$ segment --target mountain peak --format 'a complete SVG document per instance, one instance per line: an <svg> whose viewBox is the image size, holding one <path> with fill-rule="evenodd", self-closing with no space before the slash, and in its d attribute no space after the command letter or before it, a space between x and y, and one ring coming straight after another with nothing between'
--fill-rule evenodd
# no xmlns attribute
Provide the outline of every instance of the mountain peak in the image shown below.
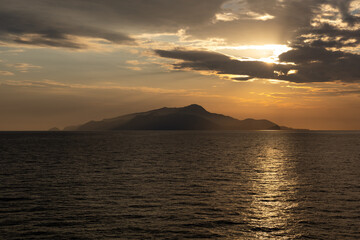
<svg viewBox="0 0 360 240"><path fill-rule="evenodd" d="M203 107L197 104L193 104L186 106L181 109L197 112L207 112Z"/></svg>

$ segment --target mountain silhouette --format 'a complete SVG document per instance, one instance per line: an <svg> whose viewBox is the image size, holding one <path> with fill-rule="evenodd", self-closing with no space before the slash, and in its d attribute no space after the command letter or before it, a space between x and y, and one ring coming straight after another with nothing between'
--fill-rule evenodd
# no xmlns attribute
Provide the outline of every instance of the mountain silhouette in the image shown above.
<svg viewBox="0 0 360 240"><path fill-rule="evenodd" d="M239 120L231 117L209 112L201 106L196 104L194 104L180 108L163 108L139 113L135 113L109 119L105 119L100 121L91 121L79 126L71 126L64 129L66 131L98 131L121 130L273 130L290 129L285 127L281 127L273 122L266 120L259 120L251 119Z"/></svg>

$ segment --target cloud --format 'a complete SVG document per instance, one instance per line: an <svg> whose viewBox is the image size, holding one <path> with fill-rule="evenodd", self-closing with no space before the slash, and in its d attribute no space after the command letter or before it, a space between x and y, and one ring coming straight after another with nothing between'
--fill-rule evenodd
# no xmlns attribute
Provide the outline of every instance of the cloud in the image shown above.
<svg viewBox="0 0 360 240"><path fill-rule="evenodd" d="M321 4L324 0L288 0L284 1L272 0L233 0L226 2L223 6L222 14L232 13L234 21L219 21L214 24L210 24L198 26L193 26L188 29L187 33L195 38L200 38L205 39L210 37L217 38L223 38L232 44L283 44L296 38L296 30L309 26L314 15L316 9L320 8Z"/></svg>
<svg viewBox="0 0 360 240"><path fill-rule="evenodd" d="M310 25L301 29L297 30L297 35L291 45L293 49L280 55L279 60L284 63L295 63L296 67L297 73L291 76L290 81L299 82L329 82L333 81L352 82L356 82L360 81L360 71L358 67L360 64L360 37L359 33L360 25L356 24L358 20L356 16L351 15L349 8L351 1L345 0L338 1L334 0L330 1L322 1L316 14L314 22Z"/></svg>
<svg viewBox="0 0 360 240"><path fill-rule="evenodd" d="M169 50L155 50L155 54L162 57L181 60L173 64L173 69L184 69L198 71L209 71L217 74L232 75L234 80L243 81L258 78L283 80L297 83L318 82L331 82L335 81L352 82L360 81L360 71L358 67L360 63L360 37L359 33L360 25L357 25L357 16L353 15L354 9L350 12L352 0L311 0L299 1L295 0L275 1L256 0L252 1L239 0L226 2L239 15L232 21L220 21L208 26L204 29L189 28L189 34L199 37L205 37L210 35L214 37L218 34L230 39L235 37L247 44L254 42L261 45L265 41L289 41L292 49L279 55L279 64L271 64L259 61L251 61L244 59L233 59L226 55L206 50L177 49ZM275 17L264 22L254 19L245 19L244 8L257 14L273 16ZM238 26L237 32L232 31ZM233 6L240 5L239 9ZM226 10L226 5L222 7ZM270 38L265 36L274 36Z"/></svg>
<svg viewBox="0 0 360 240"><path fill-rule="evenodd" d="M147 93L164 94L176 94L184 96L215 96L199 90L177 89L158 88L142 86L136 86L132 87L119 85L118 84L109 82L105 84L104 83L98 84L71 84L50 80L36 80L32 81L28 80L8 80L0 82L0 91L2 87L12 87L29 89L29 88L42 90L44 89L49 91L54 90L59 92L68 93L72 90L111 90L115 91L119 90L137 92ZM221 96L215 95L217 97Z"/></svg>
<svg viewBox="0 0 360 240"><path fill-rule="evenodd" d="M231 18L225 18L233 21L213 21L214 24L192 26L187 29L187 33L194 38L199 38L203 39L212 38L222 38L232 44L282 44L293 41L299 37L299 33L305 29L314 29L314 24L333 23L335 27L353 26L354 30L358 30L357 24L359 23L360 15L355 13L359 11L360 6L352 4L358 0L286 0L282 1L276 0L231 0L223 4L222 8L219 12L220 16L231 16Z"/></svg>
<svg viewBox="0 0 360 240"><path fill-rule="evenodd" d="M126 67L127 69L135 71L140 71L143 69L140 67L133 66L130 66Z"/></svg>
<svg viewBox="0 0 360 240"><path fill-rule="evenodd" d="M13 64L8 64L5 66L11 67L21 72L25 73L31 70L40 69L43 67L39 66L38 66L26 63L17 63Z"/></svg>
<svg viewBox="0 0 360 240"><path fill-rule="evenodd" d="M199 0L195 1L191 0L153 0L150 2L142 0L89 0L85 1L81 0L73 0L71 1L61 1L57 6L56 10L62 9L74 11L79 16L85 18L92 18L101 23L120 23L125 29L126 26L135 27L139 27L144 26L162 31L166 30L177 30L182 27L194 24L201 24L209 21L215 14L225 0ZM42 0L42 4L47 6L54 3L50 0Z"/></svg>
<svg viewBox="0 0 360 240"><path fill-rule="evenodd" d="M216 72L217 74L234 75L234 80L247 80L255 78L275 79L279 76L274 72L278 72L286 73L292 69L292 65L284 65L268 63L257 61L240 61L219 53L207 51L195 50L175 49L173 50L155 50L156 54L161 57L176 59L183 61L173 64L174 69L189 69L199 71L205 71Z"/></svg>
<svg viewBox="0 0 360 240"><path fill-rule="evenodd" d="M285 62L285 64L281 64L267 63L259 61L250 61L233 59L228 56L214 52L179 49L169 50L155 50L156 54L161 57L182 60L173 64L173 69L188 69L198 71L206 71L215 72L216 74L233 75L233 80L243 81L257 78L282 80L299 83L306 82L327 82L340 80L344 82L352 82L360 80L360 72L358 68L360 61L360 56L348 53L328 51L321 48L304 48L291 50L279 56L281 62Z"/></svg>
<svg viewBox="0 0 360 240"><path fill-rule="evenodd" d="M352 2L355 2L352 0L334 0L332 4L339 9L340 12L344 21L348 23L348 24L352 26L356 23L359 23L360 21L360 17L352 15L350 12L350 6Z"/></svg>
<svg viewBox="0 0 360 240"><path fill-rule="evenodd" d="M13 76L14 74L14 73L7 71L0 71L0 76Z"/></svg>
<svg viewBox="0 0 360 240"><path fill-rule="evenodd" d="M132 38L121 33L118 33L86 25L82 25L75 22L70 22L65 18L55 19L46 15L52 12L48 12L45 14L38 14L34 11L26 10L22 10L21 4L19 4L18 9L4 9L0 10L0 40L4 42L31 45L51 47L59 47L77 49L86 48L86 45L77 41L76 37L86 37L101 38L119 44L128 44L134 41Z"/></svg>
<svg viewBox="0 0 360 240"><path fill-rule="evenodd" d="M226 55L210 51L211 46L204 46L205 50L176 49L172 50L154 50L159 56L182 61L172 65L176 69L188 69L234 75L234 80L242 81L254 78L276 79L297 82L319 82L340 80L346 82L358 81L359 49L360 42L358 5L354 5L355 0L200 0L152 0L151 2L142 0L87 0L57 1L55 5L53 0L32 0L30 5L28 0L0 0L0 42L10 44L81 49L94 48L90 40L98 41L102 44L141 44L145 48L160 49L159 45L162 41L172 45L194 46L199 39L205 39L202 44L211 39L226 39L220 44L236 46L240 44L289 44L293 49L280 55L281 64L232 59ZM133 62L128 62L131 70L142 70ZM158 38L139 37L167 33ZM181 29L182 35L174 35Z"/></svg>
<svg viewBox="0 0 360 240"><path fill-rule="evenodd" d="M142 63L137 60L127 60L126 63L130 65L139 65L144 64Z"/></svg>
<svg viewBox="0 0 360 240"><path fill-rule="evenodd" d="M13 81L7 80L9 81L0 82L0 86L8 86L32 88L38 88L55 89L70 88L70 86L59 82L49 80L37 81L17 81L11 80Z"/></svg>
<svg viewBox="0 0 360 240"><path fill-rule="evenodd" d="M168 30L176 31L181 28L210 21L225 0L199 0L195 1L189 0L154 0L150 2L139 0L90 0L86 1L80 0L65 1L39 0L32 0L30 5L29 0L0 0L1 9L0 12L0 41L11 43L40 46L53 47L60 47L74 49L83 49L89 47L81 42L77 41L77 37L87 37L104 39L114 44L134 44L135 40L129 35L141 32L155 31L162 32Z"/></svg>
<svg viewBox="0 0 360 240"><path fill-rule="evenodd" d="M149 2L141 0L85 0L57 1L55 5L53 0L31 0L31 4L26 0L0 0L1 7L0 14L0 41L29 45L82 49L91 47L85 43L77 40L78 37L87 37L104 39L114 44L134 44L137 40L131 37L144 33L176 32L180 29L186 29L187 37L191 36L195 39L222 38L233 44L283 44L297 37L296 31L311 26L312 19L319 14L324 4L330 5L337 9L345 21L352 24L356 24L358 17L351 14L351 0L287 0L283 1L275 0L155 0Z"/></svg>
<svg viewBox="0 0 360 240"><path fill-rule="evenodd" d="M333 51L318 47L309 47L305 46L294 49L280 55L279 57L280 61L297 63L295 68L299 72L290 80L298 82L327 82L339 80L345 82L354 82L360 80L360 71L358 67L360 63L360 55L342 52L343 51Z"/></svg>

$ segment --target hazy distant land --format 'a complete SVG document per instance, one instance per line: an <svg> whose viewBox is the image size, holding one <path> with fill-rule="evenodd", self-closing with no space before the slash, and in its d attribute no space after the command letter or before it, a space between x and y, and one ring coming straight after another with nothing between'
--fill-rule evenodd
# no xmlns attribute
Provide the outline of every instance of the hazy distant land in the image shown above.
<svg viewBox="0 0 360 240"><path fill-rule="evenodd" d="M265 119L260 120L250 119L240 120L227 116L209 112L201 106L196 104L191 105L179 108L169 108L165 107L160 109L153 110L145 112L129 114L109 119L105 119L100 121L92 121L76 126L70 126L63 129L65 131L101 131L124 130L296 130L291 128L282 126ZM53 128L49 131L53 131L58 128Z"/></svg>

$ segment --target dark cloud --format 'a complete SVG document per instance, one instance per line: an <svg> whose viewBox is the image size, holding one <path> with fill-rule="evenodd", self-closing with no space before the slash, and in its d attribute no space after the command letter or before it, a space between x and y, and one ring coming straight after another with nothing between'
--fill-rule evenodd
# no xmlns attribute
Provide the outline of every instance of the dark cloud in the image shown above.
<svg viewBox="0 0 360 240"><path fill-rule="evenodd" d="M306 46L324 48L333 48L340 49L344 47L358 47L360 44L360 38L359 29L341 29L331 25L324 23L319 26L310 28L302 29L298 32L298 36L293 42L292 46Z"/></svg>
<svg viewBox="0 0 360 240"><path fill-rule="evenodd" d="M296 47L300 46L304 46L320 48L336 48L340 50L344 47L358 47L360 42L360 35L359 33L360 29L355 27L354 24L359 22L360 18L351 14L350 9L350 5L354 0L325 0L323 1L319 1L319 3L324 4L328 4L332 6L339 11L342 17L343 22L341 27L335 24L336 23L331 24L326 22L318 22L314 25L309 24L300 28L295 29L295 33L294 38L292 41L292 45ZM325 19L334 21L339 20L336 16L332 16L327 13ZM313 13L315 14L319 14L318 10Z"/></svg>
<svg viewBox="0 0 360 240"><path fill-rule="evenodd" d="M156 50L155 53L162 57L183 60L182 62L173 64L175 69L190 69L200 71L214 71L220 74L243 75L247 75L250 77L234 77L234 80L248 80L254 78L261 78L274 79L279 77L274 71L285 73L292 69L290 65L271 64L258 61L241 61L233 59L225 55L218 53L214 52L202 51L189 51L180 49L170 50L171 51L163 50Z"/></svg>
<svg viewBox="0 0 360 240"><path fill-rule="evenodd" d="M343 20L352 26L356 23L358 23L360 22L360 18L356 16L351 15L350 10L350 4L354 1L352 0L332 0L334 1L330 1L333 6L334 4L334 7L338 8L342 16Z"/></svg>
<svg viewBox="0 0 360 240"><path fill-rule="evenodd" d="M180 49L170 50L156 50L155 53L162 57L182 60L182 62L173 64L175 69L191 69L197 71L214 71L219 74L241 75L250 77L234 77L234 80L242 81L254 78L273 79L283 80L300 83L305 82L327 82L339 80L346 82L352 82L360 80L360 71L358 68L360 61L360 56L354 54L346 53L339 51L330 51L320 48L307 48L305 47L292 50L279 56L282 62L288 62L288 64L273 64L257 61L240 61L218 53L205 51L189 51ZM296 74L290 71L295 70ZM296 65L290 64L295 62Z"/></svg>
<svg viewBox="0 0 360 240"><path fill-rule="evenodd" d="M213 17L225 0L170 0L150 0L152 1L144 0L64 0L56 4L57 9L61 8L66 10L70 9L78 14L89 17L90 16L98 21L112 23L120 21L126 24L135 25L139 27L144 26L163 30L168 29L176 30L180 27L186 27L194 24L198 25L208 21ZM42 4L53 4L54 0L42 0Z"/></svg>
<svg viewBox="0 0 360 240"><path fill-rule="evenodd" d="M279 79L297 82L319 82L339 80L350 82L360 80L358 66L360 64L359 55L345 51L344 47L355 49L359 47L360 39L359 29L354 28L359 21L359 17L352 15L350 11L352 0L241 0L237 1L219 0L101 0L0 0L0 41L31 45L61 47L78 49L87 47L86 43L77 41L77 37L101 38L117 44L134 44L135 40L129 35L144 33L155 32L177 31L181 28L187 29L187 33L194 38L206 39L212 37L223 38L234 44L271 44L291 42L292 50L280 56L280 60L284 64L272 64L256 61L238 61L221 54L207 51L190 51L176 49L172 51L155 50L157 54L162 57L183 60L173 66L177 69L210 70L222 74L245 75L251 77L240 77L235 79L240 81L255 78ZM324 23L316 25L312 24L313 19L321 13L322 4L328 4L337 9L347 27L340 27ZM239 18L232 21L213 21L216 14L232 11L232 7L227 8L227 4L239 4L243 7L233 12ZM265 21L258 19L259 16L272 16ZM297 70L297 74L287 74L289 70Z"/></svg>
<svg viewBox="0 0 360 240"><path fill-rule="evenodd" d="M128 36L133 33L141 33L151 31L176 31L180 28L203 23L210 21L225 0L174 0L170 1L166 0L120 0L65 0L61 1L51 0L0 0L1 9L0 12L0 41L13 42L25 44L73 48L83 48L87 46L78 42L74 39L79 36L83 37L102 38L118 44L132 44L135 40Z"/></svg>
<svg viewBox="0 0 360 240"><path fill-rule="evenodd" d="M281 62L292 62L298 64L305 64L317 62L321 62L332 63L341 59L342 59L346 58L344 57L353 54L347 54L340 51L329 51L324 48L308 47L299 47L297 48L289 51L280 55L279 58Z"/></svg>
<svg viewBox="0 0 360 240"><path fill-rule="evenodd" d="M300 47L289 51L279 56L280 61L287 62L293 62L297 64L295 68L299 72L290 80L304 82L326 82L339 80L345 82L354 82L360 80L360 70L358 67L360 63L360 55L337 51L326 50L325 48L317 47L309 47Z"/></svg>
<svg viewBox="0 0 360 240"><path fill-rule="evenodd" d="M273 0L241 0L235 1L225 0L123 0L64 0L60 1L52 0L0 0L0 41L13 41L26 44L60 46L74 48L83 48L83 45L75 41L73 37L80 36L102 38L120 44L128 44L135 41L128 35L147 32L164 32L168 31L177 32L180 28L187 29L187 33L195 38L206 39L212 37L223 38L232 43L245 44L286 43L297 38L299 29L308 28L312 19L322 4L329 3L340 10L344 19L350 23L354 23L356 18L349 13L350 0L287 0L283 1ZM235 5L239 3L244 9L237 13L240 19L227 22L221 21L214 23L214 16L219 13L233 10L225 8L229 1ZM251 15L252 13L273 16L272 20L262 21ZM36 34L33 39L20 39L24 34Z"/></svg>
<svg viewBox="0 0 360 240"><path fill-rule="evenodd" d="M46 19L42 16L34 16L31 12L13 11L0 10L0 40L7 42L13 42L22 44L46 46L73 48L86 48L87 45L76 42L75 37L89 37L102 38L118 44L130 44L134 42L134 40L124 34L108 31L98 28L91 27L86 25L82 26L75 23L70 23L62 22L62 20Z"/></svg>
<svg viewBox="0 0 360 240"><path fill-rule="evenodd" d="M359 29L353 28L357 18L351 15L349 8L352 1L344 0L288 0L281 3L276 1L248 0L249 10L261 14L269 14L275 18L267 21L258 21L241 19L230 22L221 22L208 28L215 34L221 32L225 36L232 35L229 25L239 26L239 32L232 34L240 39L245 39L244 43L249 43L248 39L255 36L259 37L259 42L269 40L263 34L271 36L270 31L276 32L276 36L282 39L279 43L290 40L293 49L280 55L279 59L282 64L272 64L256 61L239 61L218 53L203 51L190 51L178 49L170 51L156 50L158 56L182 60L182 62L174 64L175 69L186 69L214 71L220 74L242 75L246 77L235 77L234 80L242 81L254 78L277 79L300 83L305 82L329 82L333 81L354 82L360 80L360 55L353 52L359 48L360 38ZM322 4L328 4L338 9L343 19L344 23L348 23L349 28L339 27L324 23L316 26L311 24L313 18L321 12ZM201 36L205 31L201 31L192 33ZM204 36L210 33L205 32ZM218 27L223 30L215 29ZM344 47L349 48L345 51Z"/></svg>
<svg viewBox="0 0 360 240"><path fill-rule="evenodd" d="M342 16L343 22L348 24L348 27L341 27L327 23L323 23L315 26L307 26L296 31L296 37L292 44L293 49L279 56L279 61L287 63L296 63L295 69L298 70L298 74L289 76L291 81L298 82L327 82L332 81L355 82L360 81L360 71L358 67L360 64L360 55L358 54L360 43L360 29L354 28L354 24L358 21L356 17L351 15L349 11L349 6L352 1L344 0L325 1L339 10Z"/></svg>

